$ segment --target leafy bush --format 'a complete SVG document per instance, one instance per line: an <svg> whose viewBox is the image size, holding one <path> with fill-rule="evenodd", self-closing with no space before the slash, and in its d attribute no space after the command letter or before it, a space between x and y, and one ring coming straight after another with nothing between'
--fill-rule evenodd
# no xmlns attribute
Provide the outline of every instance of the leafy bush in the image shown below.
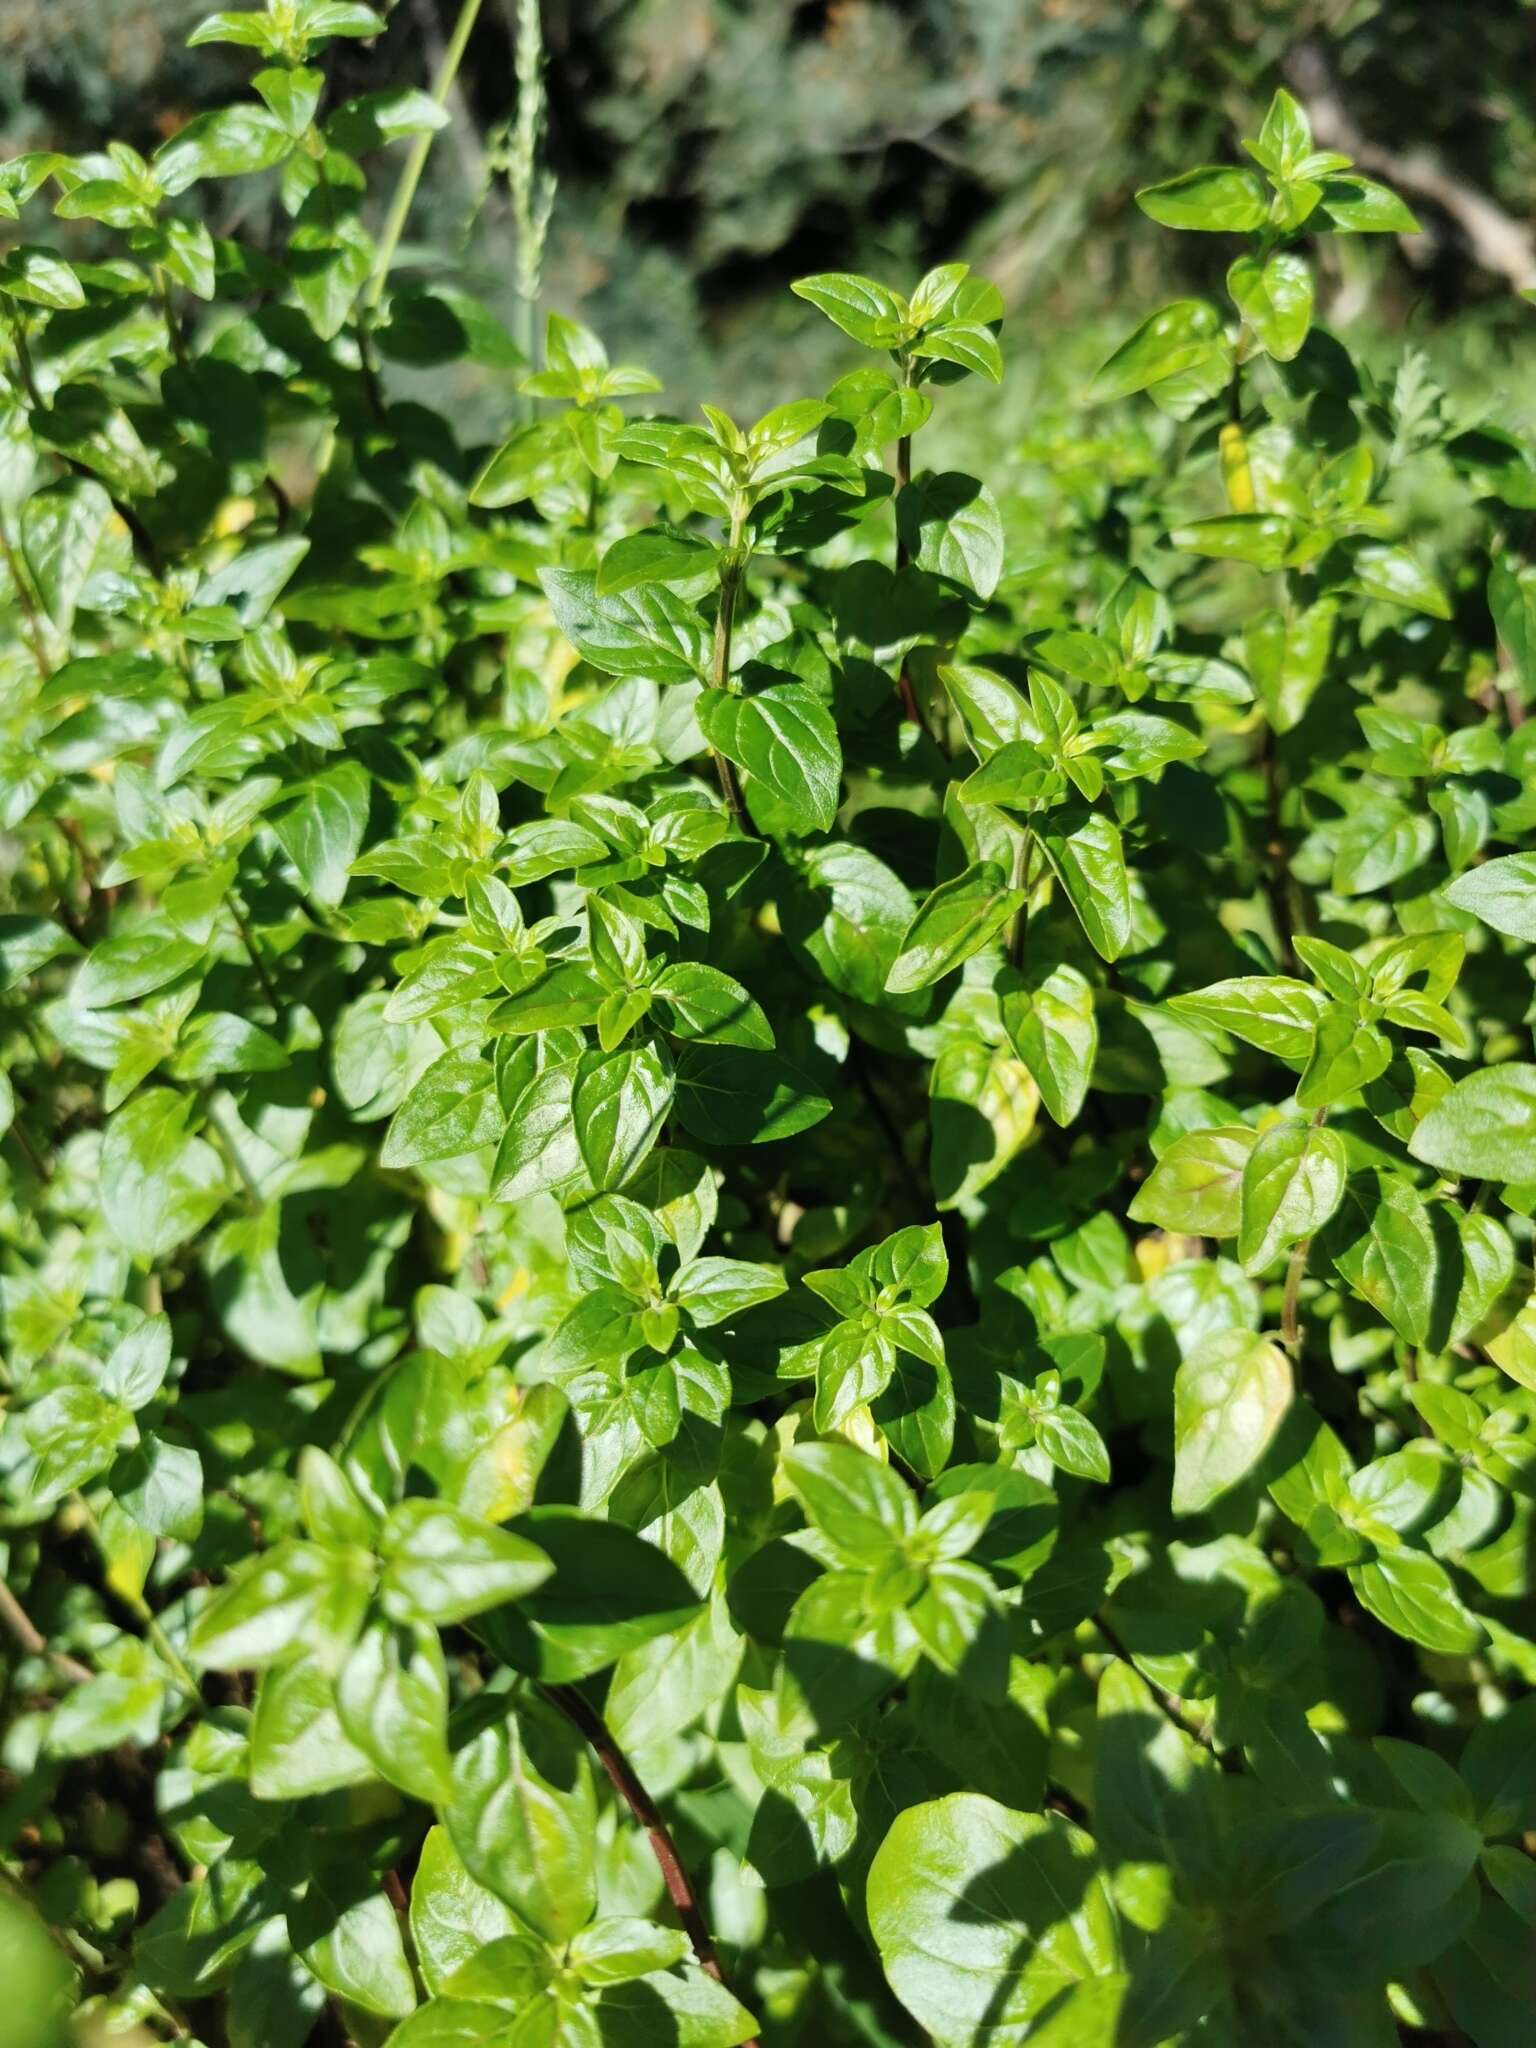
<svg viewBox="0 0 1536 2048"><path fill-rule="evenodd" d="M1414 356L1385 387L1312 321L1311 236L1413 230L1401 201L1313 142L1283 93L1247 153L1142 192L1153 221L1241 238L1225 305L1180 299L1129 335L1080 407L1040 415L1029 468L986 482L913 462L957 381L1001 377L999 294L955 264L901 293L843 273L795 287L867 353L823 399L789 399L753 425L644 416L656 383L556 316L537 370L457 285L393 268L403 203L374 241L359 156L441 119L425 94L365 95L321 115L320 45L378 27L354 0L287 0L198 30L255 52L255 97L202 115L157 152L6 164L4 199L117 231L119 254L86 262L23 239L0 262L10 356L0 528L14 632L5 648L4 1619L9 1635L0 1953L39 2048L73 2003L87 2038L517 2048L767 2043L1384 2044L1421 2029L1502 2048L1531 2026L1536 1640L1532 1571L1536 1067L1529 1063L1536 573L1525 567L1536 463L1516 438L1455 415ZM283 250L214 235L177 197L240 174L273 176L293 227ZM469 361L524 395L503 445L461 449L440 400Z"/></svg>

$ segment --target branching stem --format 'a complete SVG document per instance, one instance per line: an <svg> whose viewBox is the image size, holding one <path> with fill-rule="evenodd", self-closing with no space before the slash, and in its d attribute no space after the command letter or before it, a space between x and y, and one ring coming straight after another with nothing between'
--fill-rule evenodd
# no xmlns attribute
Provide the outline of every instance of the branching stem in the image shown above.
<svg viewBox="0 0 1536 2048"><path fill-rule="evenodd" d="M548 1684L539 1686L540 1693L581 1733L636 1821L645 1827L668 1893L700 1967L724 1986L724 1973L696 1891L661 1812L601 1716L574 1685ZM743 2048L760 2048L753 2040Z"/></svg>

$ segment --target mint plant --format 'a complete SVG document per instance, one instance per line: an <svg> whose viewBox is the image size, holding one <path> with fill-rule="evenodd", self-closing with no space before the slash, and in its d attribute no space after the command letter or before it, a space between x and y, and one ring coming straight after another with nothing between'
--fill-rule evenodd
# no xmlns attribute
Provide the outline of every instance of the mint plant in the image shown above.
<svg viewBox="0 0 1536 2048"><path fill-rule="evenodd" d="M1281 92L1241 167L1206 166L1139 195L1153 222L1240 238L1223 301L1183 298L1154 313L984 481L912 459L945 443L944 387L1002 376L1001 297L957 263L898 290L837 273L795 287L875 359L753 421L655 411L660 381L551 313L537 364L466 289L397 259L412 188L451 83L329 103L326 44L383 26L351 0L282 0L195 31L253 53L252 92L141 155L25 156L0 167L4 336L0 1538L5 1560L0 1945L26 2048L109 2037L236 2048L630 2048L813 2044L1515 2043L1533 2019L1536 1062L1530 1059L1536 458L1517 434L1459 415L1416 355L1387 380L1316 321L1315 238L1414 228L1400 200L1327 151ZM505 438L467 443L451 400L465 366L502 394ZM374 241L371 161L405 139L407 180ZM225 203L246 176L273 210Z"/></svg>

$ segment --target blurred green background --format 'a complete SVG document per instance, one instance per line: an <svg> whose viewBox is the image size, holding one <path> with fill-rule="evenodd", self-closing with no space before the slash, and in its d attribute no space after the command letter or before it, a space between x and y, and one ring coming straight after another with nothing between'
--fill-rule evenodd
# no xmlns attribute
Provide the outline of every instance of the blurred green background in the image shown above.
<svg viewBox="0 0 1536 2048"><path fill-rule="evenodd" d="M1323 250L1322 317L1385 345L1415 340L1468 409L1531 417L1533 312L1514 293L1536 278L1536 3L1506 0L544 0L550 161L559 179L544 273L545 303L597 325L618 357L655 367L676 406L722 392L742 415L831 380L850 360L843 337L784 289L793 277L828 267L865 269L900 283L931 262L962 256L999 280L1009 304L1015 374L997 429L1019 430L1037 379L1088 358L1170 288L1214 288L1231 253L1226 237L1169 236L1130 204L1135 186L1212 155L1229 155L1229 135L1253 132L1273 86L1285 82L1309 107L1321 144L1345 148L1404 192L1426 229L1413 243L1343 238ZM193 112L233 94L252 68L242 51L183 46L205 0L0 0L0 123L8 148L85 149L118 134L147 150ZM494 131L515 111L514 0L485 0L446 130L436 140L405 248L424 262L460 264L501 311L511 309L516 244L505 181L492 172ZM331 103L363 89L430 82L457 0L397 0L380 41L331 46ZM261 236L242 179L240 233ZM501 394L470 394L493 410Z"/></svg>

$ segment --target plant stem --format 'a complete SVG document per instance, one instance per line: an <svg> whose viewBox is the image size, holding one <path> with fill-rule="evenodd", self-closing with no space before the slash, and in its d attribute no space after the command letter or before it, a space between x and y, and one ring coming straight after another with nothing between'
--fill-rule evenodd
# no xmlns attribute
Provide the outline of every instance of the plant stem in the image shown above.
<svg viewBox="0 0 1536 2048"><path fill-rule="evenodd" d="M415 136L397 181L362 302L364 318L378 305L436 132L428 129ZM445 106L454 83L480 9L481 0L463 0L430 96L439 109Z"/></svg>
<svg viewBox="0 0 1536 2048"><path fill-rule="evenodd" d="M711 684L717 691L729 688L735 606L745 572L747 558L742 539L746 508L738 506L732 517L729 542L720 562L717 608L714 633ZM736 823L745 826L746 812L734 765L723 753L710 748L723 798Z"/></svg>
<svg viewBox="0 0 1536 2048"><path fill-rule="evenodd" d="M217 1149L242 1184L252 1213L258 1213L264 1205L260 1188L241 1156L238 1148L223 1123L222 1118L209 1090L202 1091L207 1126L214 1138Z"/></svg>
<svg viewBox="0 0 1536 2048"><path fill-rule="evenodd" d="M13 345L20 380L29 406L34 410L43 411L43 401L36 382L29 348L21 316L10 308L10 321Z"/></svg>
<svg viewBox="0 0 1536 2048"><path fill-rule="evenodd" d="M42 1183L52 1178L52 1167L50 1162L40 1155L18 1114L13 1119L7 1134L15 1139L35 1177Z"/></svg>
<svg viewBox="0 0 1536 2048"><path fill-rule="evenodd" d="M276 1013L279 1009L279 999L268 968L256 945L245 915L233 894L229 899L231 914L243 946L270 1005Z"/></svg>
<svg viewBox="0 0 1536 2048"><path fill-rule="evenodd" d="M107 1587L138 1620L151 1644L193 1702L201 1698L199 1681L171 1642L159 1620L142 1596L112 1582L110 1575L110 1564L99 1522L82 1494L77 1492L70 1497L83 1519L105 1568Z"/></svg>
<svg viewBox="0 0 1536 2048"><path fill-rule="evenodd" d="M898 574L910 564L910 554L900 525L899 500L902 492L910 484L912 471L912 436L905 433L896 443L894 503L897 511L896 567ZM917 725L928 739L934 738L917 698L910 674L908 660L904 656L898 676L898 691L901 700L904 720ZM903 364L903 385L909 389L914 385L913 359L907 357Z"/></svg>
<svg viewBox="0 0 1536 2048"><path fill-rule="evenodd" d="M175 311L170 278L162 266L156 265L154 271L157 293L172 350L178 365L184 369L189 365L185 340Z"/></svg>
<svg viewBox="0 0 1536 2048"><path fill-rule="evenodd" d="M1176 1696L1153 1684L1139 1670L1131 1653L1116 1629L1099 1613L1092 1615L1093 1625L1116 1658L1132 1669L1146 1684L1160 1710L1175 1727L1210 1753L1225 1772L1239 1772L1242 1766L1236 1757L1218 1749L1205 1724L1192 1721L1186 1714L1183 1703Z"/></svg>
<svg viewBox="0 0 1536 2048"><path fill-rule="evenodd" d="M515 288L517 299L515 335L531 373L538 370L537 313L544 247L554 190L554 176L539 165L545 127L544 48L540 0L513 0L515 19L513 63L517 95L510 161L506 166L516 237ZM533 398L524 396L519 400L522 418L533 417Z"/></svg>
<svg viewBox="0 0 1536 2048"><path fill-rule="evenodd" d="M573 1685L540 1684L539 1691L585 1739L633 1816L646 1830L670 1898L690 1942L698 1965L724 1986L724 1974L695 1889L661 1813L599 1713ZM757 2041L748 2041L742 2048L761 2048Z"/></svg>
<svg viewBox="0 0 1536 2048"><path fill-rule="evenodd" d="M25 626L27 638L42 679L46 681L52 673L41 628L41 620L32 592L14 548L4 521L0 518L0 547L14 588Z"/></svg>
<svg viewBox="0 0 1536 2048"><path fill-rule="evenodd" d="M1310 1235L1296 1243L1292 1248L1285 1275L1281 1314L1281 1334L1283 1345L1294 1355L1300 1349L1299 1296L1313 1240ZM1312 1120L1314 1128L1321 1128L1327 1120L1327 1109L1326 1105L1317 1111Z"/></svg>
<svg viewBox="0 0 1536 2048"><path fill-rule="evenodd" d="M908 1157L898 1128L876 1088L868 1067L862 1041L854 1033L850 1038L847 1067L886 1143L915 1221L922 1222L930 1217L932 1205L924 1190L919 1176Z"/></svg>
<svg viewBox="0 0 1536 2048"><path fill-rule="evenodd" d="M1289 872L1280 814L1280 784L1276 737L1272 726L1266 724L1261 757L1266 795L1264 863L1264 886L1276 935L1278 960L1282 972L1292 976L1296 970L1292 922L1288 895Z"/></svg>
<svg viewBox="0 0 1536 2048"><path fill-rule="evenodd" d="M52 1649L8 1587L0 1580L0 1620L26 1655L45 1659L57 1674L71 1685L84 1683L93 1676L89 1668L66 1653Z"/></svg>
<svg viewBox="0 0 1536 2048"><path fill-rule="evenodd" d="M1022 971L1026 951L1029 909L1027 892L1029 887L1029 871L1033 849L1032 827L1025 824L1015 855L1013 878L1013 887L1026 891L1025 900L1014 914L1010 922L1008 941L1008 958L1015 970Z"/></svg>

